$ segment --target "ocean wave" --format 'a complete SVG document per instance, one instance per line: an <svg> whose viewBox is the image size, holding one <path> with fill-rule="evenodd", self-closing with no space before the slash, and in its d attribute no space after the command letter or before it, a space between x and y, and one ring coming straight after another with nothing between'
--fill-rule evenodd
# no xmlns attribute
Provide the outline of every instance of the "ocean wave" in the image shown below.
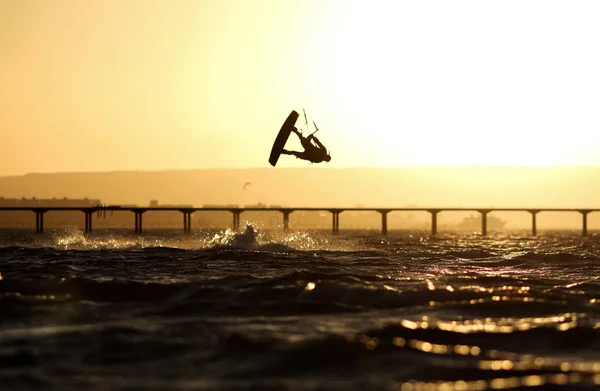
<svg viewBox="0 0 600 391"><path fill-rule="evenodd" d="M5 389L266 389L448 389L481 388L506 389L546 384L557 389L598 386L594 381L600 374L600 305L600 265L596 260L600 247L597 237L488 238L449 236L440 237L360 235L356 236L291 233L274 234L257 230L252 241L237 240L245 233L221 231L189 236L85 236L59 242L51 237L0 247L0 306L3 320L0 329L0 382Z"/></svg>

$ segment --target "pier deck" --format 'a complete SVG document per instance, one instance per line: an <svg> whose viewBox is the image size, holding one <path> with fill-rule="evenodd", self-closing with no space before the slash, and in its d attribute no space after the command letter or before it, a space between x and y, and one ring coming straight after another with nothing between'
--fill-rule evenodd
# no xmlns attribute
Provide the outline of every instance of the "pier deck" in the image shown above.
<svg viewBox="0 0 600 391"><path fill-rule="evenodd" d="M44 214L49 211L79 211L85 213L85 222L84 233L92 232L92 217L94 213L98 215L110 211L129 211L134 213L134 229L136 233L142 233L143 223L143 214L152 211L177 211L183 213L183 230L187 233L191 232L191 215L198 211L226 211L232 213L233 221L231 227L235 230L239 229L241 213L248 211L273 211L282 213L283 221L283 228L286 232L289 228L289 215L296 211L326 211L332 213L332 233L339 233L339 224L340 214L346 211L356 211L375 212L381 214L381 234L386 235L388 231L387 217L390 212L399 211L419 211L431 213L431 235L437 235L437 216L440 212L451 211L473 211L481 214L481 232L483 236L487 235L487 215L491 212L527 212L531 214L532 220L532 236L537 234L536 215L541 212L576 212L582 215L582 235L587 235L587 217L589 213L600 211L600 209L558 208L461 208L452 207L432 208L403 208L335 207L219 207L135 207L114 205L87 207L62 207L52 206L46 207L41 205L36 207L28 206L0 206L0 211L30 211L35 213L36 224L35 231L40 234L44 232Z"/></svg>

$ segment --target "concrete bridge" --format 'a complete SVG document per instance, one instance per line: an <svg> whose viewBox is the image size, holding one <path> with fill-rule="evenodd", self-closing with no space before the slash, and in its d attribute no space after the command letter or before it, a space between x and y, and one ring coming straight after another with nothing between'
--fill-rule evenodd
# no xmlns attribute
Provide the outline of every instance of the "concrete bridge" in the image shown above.
<svg viewBox="0 0 600 391"><path fill-rule="evenodd" d="M399 211L423 211L431 214L431 235L437 235L437 217L439 213L447 211L466 211L477 212L481 214L481 232L483 236L487 235L487 215L491 212L527 212L531 214L531 223L532 235L537 235L536 217L539 212L579 212L582 217L582 234L587 236L587 217L589 213L600 211L600 209L554 208L447 208L327 208L297 207L283 208L255 207L193 207L189 208L173 207L125 207L115 205L111 206L79 207L62 207L0 206L0 210L9 211L30 211L35 213L36 223L35 231L40 234L44 232L44 214L49 211L82 211L85 215L85 223L84 232L88 233L92 232L92 217L95 212L99 216L107 211L129 211L134 213L134 229L136 233L142 233L144 213L152 211L178 211L182 213L183 219L183 231L188 234L191 230L191 215L197 211L226 211L232 213L233 220L232 225L234 230L239 229L241 213L248 211L274 211L282 213L283 228L286 232L289 228L289 215L296 211L326 211L332 214L332 232L335 234L339 233L339 223L340 215L346 211L356 211L375 212L381 214L381 235L387 235L388 230L387 217L390 212Z"/></svg>

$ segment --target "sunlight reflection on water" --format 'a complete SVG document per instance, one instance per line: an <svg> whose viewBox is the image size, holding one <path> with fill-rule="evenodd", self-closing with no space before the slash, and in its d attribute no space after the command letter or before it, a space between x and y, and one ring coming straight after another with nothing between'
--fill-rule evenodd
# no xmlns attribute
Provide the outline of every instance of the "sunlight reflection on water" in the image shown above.
<svg viewBox="0 0 600 391"><path fill-rule="evenodd" d="M533 388L545 385L594 386L600 384L598 301L600 297L600 237L581 238L572 235L468 237L448 234L433 238L424 233L395 233L384 238L372 233L331 235L325 232L275 232L256 229L251 239L245 229L239 230L196 231L191 234L147 232L139 236L130 233L59 231L43 236L8 237L0 250L3 294L2 354L26 350L23 371L34 369L50 377L66 371L84 385L91 386L77 371L89 371L106 385L111 383L107 373L118 374L121 388L135 388L136 380L126 376L133 371L144 375L148 384L163 384L165 389L176 388L168 379L190 379L191 384L202 379L214 389L259 389L268 382L291 376L291 390L308 378L315 389L327 389L332 378L344 389L455 390ZM0 382L12 378L15 369L0 368ZM70 372L56 358L75 363Z"/></svg>

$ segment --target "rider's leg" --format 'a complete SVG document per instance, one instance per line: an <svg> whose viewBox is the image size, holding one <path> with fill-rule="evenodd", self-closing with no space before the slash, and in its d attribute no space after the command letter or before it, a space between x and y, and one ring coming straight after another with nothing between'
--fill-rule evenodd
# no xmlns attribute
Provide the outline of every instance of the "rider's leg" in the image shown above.
<svg viewBox="0 0 600 391"><path fill-rule="evenodd" d="M295 151L289 151L284 149L281 153L284 154L288 155L292 155L296 157L297 158L301 158L303 157L303 153Z"/></svg>
<svg viewBox="0 0 600 391"><path fill-rule="evenodd" d="M292 130L292 132L296 133L298 136L298 137L302 138L302 135L301 134L296 127L293 127Z"/></svg>

